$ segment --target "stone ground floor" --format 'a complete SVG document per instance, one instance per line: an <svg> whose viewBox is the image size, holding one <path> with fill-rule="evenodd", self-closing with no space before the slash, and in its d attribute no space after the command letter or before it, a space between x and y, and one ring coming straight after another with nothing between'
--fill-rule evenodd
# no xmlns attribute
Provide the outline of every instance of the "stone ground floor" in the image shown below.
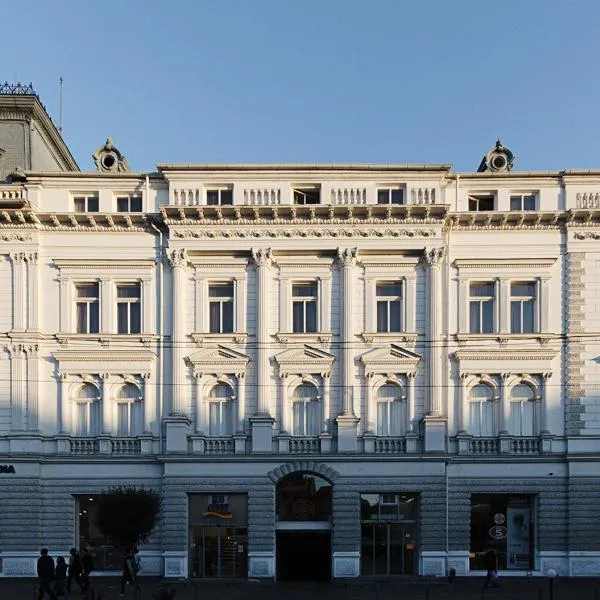
<svg viewBox="0 0 600 600"><path fill-rule="evenodd" d="M257 456L248 461L224 457L211 460L169 456L161 459L83 460L13 461L11 473L4 473L0 494L3 521L0 530L0 578L34 576L39 549L45 545L53 556L66 555L71 546L91 548L98 572L117 574L123 558L104 539L93 523L98 494L111 485L135 485L155 489L164 496L160 522L148 543L140 551L143 575L208 580L332 581L351 578L444 577L452 570L459 576L482 577L482 554L491 548L497 553L499 570L506 578L543 577L551 567L562 577L600 575L597 497L600 491L600 468L596 462L571 463L547 456L508 462L499 458L475 461L425 457L366 459L362 457L282 461L271 456Z"/></svg>
<svg viewBox="0 0 600 600"><path fill-rule="evenodd" d="M279 600L283 597L287 600L372 600L483 600L551 600L549 584L547 579L513 577L502 579L500 588L487 590L481 595L482 579L458 578L451 586L444 580L423 579L418 581L386 580L375 581L357 580L332 583L290 583L240 582L232 583L189 580L184 582L154 578L141 579L141 600L152 600L154 593L162 587L176 591L175 600ZM600 577L586 578L557 578L553 584L553 600L597 600L600 589ZM0 597L4 600L19 600L35 597L36 583L30 579L11 578L0 580ZM120 580L110 577L94 577L92 583L96 598L100 597L104 600L118 599ZM133 589L127 589L125 597L134 599ZM76 590L71 598L80 598Z"/></svg>

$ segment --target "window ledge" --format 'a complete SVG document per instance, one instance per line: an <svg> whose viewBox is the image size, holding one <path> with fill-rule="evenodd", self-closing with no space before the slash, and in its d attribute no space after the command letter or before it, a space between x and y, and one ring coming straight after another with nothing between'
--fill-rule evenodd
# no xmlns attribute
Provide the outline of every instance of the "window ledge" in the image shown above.
<svg viewBox="0 0 600 600"><path fill-rule="evenodd" d="M244 344L247 340L249 336L246 332L224 333L200 333L196 332L191 334L192 339L198 346L202 346L206 342L213 342L237 344Z"/></svg>
<svg viewBox="0 0 600 600"><path fill-rule="evenodd" d="M68 333L59 333L54 336L60 344L65 345L74 342L97 342L102 346L108 346L112 344L118 345L120 341L129 344L133 341L138 342L142 345L147 346L160 339L158 335L152 334L130 334L98 333L90 334Z"/></svg>
<svg viewBox="0 0 600 600"><path fill-rule="evenodd" d="M364 342L369 344L381 342L399 342L407 344L415 344L418 338L418 333L414 332L363 332L361 336Z"/></svg>
<svg viewBox="0 0 600 600"><path fill-rule="evenodd" d="M548 332L540 333L499 333L494 333L483 334L465 333L458 333L453 336L460 346L470 342L478 342L483 340L492 342L496 342L500 346L505 346L514 341L520 343L524 341L532 341L537 342L540 346L544 346L554 340L561 340L561 334Z"/></svg>
<svg viewBox="0 0 600 600"><path fill-rule="evenodd" d="M326 344L332 341L333 334L330 332L316 332L306 333L284 332L280 332L276 334L277 340L286 345L290 340L299 343L319 343Z"/></svg>

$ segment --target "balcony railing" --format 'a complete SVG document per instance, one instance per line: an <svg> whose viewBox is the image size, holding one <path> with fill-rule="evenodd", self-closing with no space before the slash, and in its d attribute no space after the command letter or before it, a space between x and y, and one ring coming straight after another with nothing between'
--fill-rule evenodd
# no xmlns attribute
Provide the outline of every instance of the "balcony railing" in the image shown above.
<svg viewBox="0 0 600 600"><path fill-rule="evenodd" d="M73 439L69 440L70 454L79 455L86 455L95 454L99 452L99 440L92 438L82 438L78 439Z"/></svg>
<svg viewBox="0 0 600 600"><path fill-rule="evenodd" d="M499 440L496 438L475 438L470 440L469 447L470 453L473 454L488 455L497 454L499 450Z"/></svg>
<svg viewBox="0 0 600 600"><path fill-rule="evenodd" d="M140 440L129 438L119 438L110 440L112 453L114 455L133 455L141 453L141 444Z"/></svg>
<svg viewBox="0 0 600 600"><path fill-rule="evenodd" d="M289 454L319 454L321 450L321 446L319 438L294 438L289 440Z"/></svg>
<svg viewBox="0 0 600 600"><path fill-rule="evenodd" d="M406 453L406 442L405 438L380 438L374 440L374 454L381 454L389 455L393 454L402 454Z"/></svg>

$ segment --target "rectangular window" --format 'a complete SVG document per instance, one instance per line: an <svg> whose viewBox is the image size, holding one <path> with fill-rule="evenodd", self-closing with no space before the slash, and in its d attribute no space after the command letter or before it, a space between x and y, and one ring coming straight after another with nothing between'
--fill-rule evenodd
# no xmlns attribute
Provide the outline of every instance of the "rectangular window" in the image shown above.
<svg viewBox="0 0 600 600"><path fill-rule="evenodd" d="M535 324L536 284L532 282L511 283L511 333L533 333L535 330Z"/></svg>
<svg viewBox="0 0 600 600"><path fill-rule="evenodd" d="M100 419L99 412L99 403L96 401L90 401L86 402L77 402L76 407L76 435L83 436L96 436L99 432L99 423Z"/></svg>
<svg viewBox="0 0 600 600"><path fill-rule="evenodd" d="M495 197L496 196L488 194L478 194L474 195L468 195L468 211L494 211Z"/></svg>
<svg viewBox="0 0 600 600"><path fill-rule="evenodd" d="M117 207L117 212L142 212L142 197L139 195L135 195L123 194L116 197Z"/></svg>
<svg viewBox="0 0 600 600"><path fill-rule="evenodd" d="M233 432L232 428L233 408L231 400L223 400L221 401L209 401L209 435L214 436L230 436Z"/></svg>
<svg viewBox="0 0 600 600"><path fill-rule="evenodd" d="M293 332L298 333L308 333L317 331L317 308L318 292L316 283L302 283L292 285L292 294Z"/></svg>
<svg viewBox="0 0 600 600"><path fill-rule="evenodd" d="M376 284L377 329L378 332L399 332L403 330L402 315L402 282L381 282Z"/></svg>
<svg viewBox="0 0 600 600"><path fill-rule="evenodd" d="M470 286L470 298L469 302L470 316L470 333L494 333L494 327L495 283L472 283Z"/></svg>
<svg viewBox="0 0 600 600"><path fill-rule="evenodd" d="M404 204L404 190L397 188L381 188L377 190L377 204L393 204L400 205Z"/></svg>
<svg viewBox="0 0 600 600"><path fill-rule="evenodd" d="M98 212L99 210L99 199L98 195L92 194L83 194L74 196L74 208L75 212L83 213Z"/></svg>
<svg viewBox="0 0 600 600"><path fill-rule="evenodd" d="M91 284L80 284L76 286L76 307L77 333L99 333L99 286L97 282Z"/></svg>
<svg viewBox="0 0 600 600"><path fill-rule="evenodd" d="M309 204L320 204L320 188L316 187L311 187L307 188L293 188L293 204L300 204L304 205Z"/></svg>
<svg viewBox="0 0 600 600"><path fill-rule="evenodd" d="M234 312L234 287L233 283L209 284L209 329L210 333L232 333L234 330L234 320L233 316Z"/></svg>
<svg viewBox="0 0 600 600"><path fill-rule="evenodd" d="M510 199L510 211L532 211L536 210L536 196L533 194L511 194Z"/></svg>
<svg viewBox="0 0 600 600"><path fill-rule="evenodd" d="M129 402L119 402L117 405L117 435L122 436L127 436L132 435L132 415L133 403Z"/></svg>
<svg viewBox="0 0 600 600"><path fill-rule="evenodd" d="M211 189L206 191L206 197L207 205L233 205L233 189L218 189Z"/></svg>
<svg viewBox="0 0 600 600"><path fill-rule="evenodd" d="M117 310L118 334L133 334L140 333L141 329L141 293L139 284L130 284L126 285L117 285Z"/></svg>

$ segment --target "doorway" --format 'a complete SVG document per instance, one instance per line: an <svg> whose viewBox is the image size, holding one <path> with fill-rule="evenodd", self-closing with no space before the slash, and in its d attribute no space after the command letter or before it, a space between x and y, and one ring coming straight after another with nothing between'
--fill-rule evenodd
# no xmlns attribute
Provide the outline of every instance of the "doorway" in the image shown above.
<svg viewBox="0 0 600 600"><path fill-rule="evenodd" d="M415 551L416 547L415 532L415 524L411 523L404 524L396 523L379 523L375 524L362 524L361 529L361 571L362 575L384 576L401 575L410 575L415 574Z"/></svg>
<svg viewBox="0 0 600 600"><path fill-rule="evenodd" d="M307 530L299 531L291 531L279 530L276 535L277 581L331 581L331 534L330 530L324 531Z"/></svg>

